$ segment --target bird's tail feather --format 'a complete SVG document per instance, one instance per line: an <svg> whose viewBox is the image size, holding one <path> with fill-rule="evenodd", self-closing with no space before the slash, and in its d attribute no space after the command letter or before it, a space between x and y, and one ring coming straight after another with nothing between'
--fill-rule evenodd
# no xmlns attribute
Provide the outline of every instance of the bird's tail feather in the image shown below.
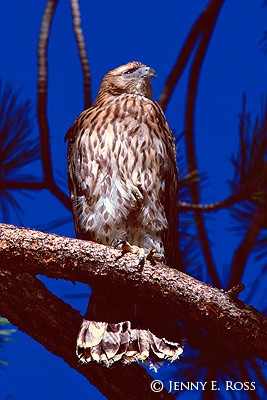
<svg viewBox="0 0 267 400"><path fill-rule="evenodd" d="M130 321L115 323L99 322L87 320L83 320L77 340L76 354L82 363L87 363L91 361L100 362L107 366L112 365L115 361L121 361L126 364L138 361L145 363L151 359L174 361L179 358L183 351L182 344L171 342L163 338L160 339L148 330L142 329L132 329Z"/></svg>

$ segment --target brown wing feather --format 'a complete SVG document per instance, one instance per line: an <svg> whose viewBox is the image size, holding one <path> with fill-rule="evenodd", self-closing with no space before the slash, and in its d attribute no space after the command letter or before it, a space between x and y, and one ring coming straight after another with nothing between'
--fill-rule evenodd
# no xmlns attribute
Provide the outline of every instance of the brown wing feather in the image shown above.
<svg viewBox="0 0 267 400"><path fill-rule="evenodd" d="M173 252L173 245L177 223L177 205L173 201L177 196L177 173L172 133L159 106L151 100L135 95L124 94L115 98L107 99L105 103L83 113L76 121L69 134L69 176L75 224L78 237L97 241L101 243L111 244L116 239L126 239L132 244L143 247L149 251L154 247L164 255L164 247L168 260ZM142 205L138 204L135 188L139 189L143 196Z"/></svg>

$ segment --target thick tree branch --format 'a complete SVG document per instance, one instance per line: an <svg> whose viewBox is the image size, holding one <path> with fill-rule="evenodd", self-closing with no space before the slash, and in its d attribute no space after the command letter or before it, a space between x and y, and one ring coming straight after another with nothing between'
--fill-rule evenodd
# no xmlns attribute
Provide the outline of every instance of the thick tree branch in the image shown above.
<svg viewBox="0 0 267 400"><path fill-rule="evenodd" d="M210 330L223 340L229 343L244 354L267 360L267 318L253 308L232 297L227 293L205 284L183 273L160 264L153 265L147 261L141 271L136 255L127 254L119 259L120 251L113 248L89 242L67 238L28 229L2 224L0 228L0 261L13 274L27 272L33 275L39 274L54 278L59 278L93 284L113 281L117 285L127 285L128 290L134 290L136 294L157 304L166 304L171 311L182 317L195 321Z"/></svg>
<svg viewBox="0 0 267 400"><path fill-rule="evenodd" d="M107 398L116 400L135 399L165 399L170 400L175 398L164 390L162 393L155 393L150 389L150 385L152 378L143 368L137 365L133 365L125 367L119 364L112 368L105 368L97 364L82 365L78 363L75 352L77 333L79 329L82 319L78 312L74 310L67 304L55 296L44 286L40 280L27 273L18 273L14 274L9 271L0 270L0 313L8 318L12 323L32 337L49 351L55 355L60 357L73 368L83 375L104 394Z"/></svg>

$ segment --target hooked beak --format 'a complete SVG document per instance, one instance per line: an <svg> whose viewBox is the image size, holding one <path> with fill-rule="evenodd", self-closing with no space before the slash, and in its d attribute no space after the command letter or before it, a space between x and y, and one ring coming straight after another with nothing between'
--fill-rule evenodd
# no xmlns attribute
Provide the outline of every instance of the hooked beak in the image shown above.
<svg viewBox="0 0 267 400"><path fill-rule="evenodd" d="M142 67L138 70L140 75L140 76L149 78L152 79L150 78L155 77L157 76L155 71L154 69L147 66L143 66L145 67Z"/></svg>

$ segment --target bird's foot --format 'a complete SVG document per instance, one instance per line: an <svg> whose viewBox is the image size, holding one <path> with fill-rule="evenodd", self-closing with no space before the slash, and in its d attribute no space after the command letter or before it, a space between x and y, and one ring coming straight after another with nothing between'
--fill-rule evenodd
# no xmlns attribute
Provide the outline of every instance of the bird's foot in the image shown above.
<svg viewBox="0 0 267 400"><path fill-rule="evenodd" d="M122 253L117 259L121 258L125 253L130 253L139 255L139 261L138 265L143 266L145 261L145 254L144 249L134 245L132 245L128 242L125 240L119 240L115 247L119 247L120 246L121 251L122 249Z"/></svg>
<svg viewBox="0 0 267 400"><path fill-rule="evenodd" d="M162 262L162 255L158 253L156 249L155 248L151 249L147 255L145 255L145 251L144 248L141 248L137 246L131 244L125 240L119 240L115 247L121 246L120 247L121 251L122 249L122 253L121 255L117 257L117 259L121 258L124 254L129 252L130 253L139 255L139 261L138 265L142 267L144 266L145 260L149 260L152 263L158 262Z"/></svg>
<svg viewBox="0 0 267 400"><path fill-rule="evenodd" d="M154 249L151 249L147 256L145 258L151 262L151 263L155 264L156 262L160 262L164 261L162 259L162 255L158 252L157 252L156 248L152 248Z"/></svg>
<svg viewBox="0 0 267 400"><path fill-rule="evenodd" d="M133 183L129 181L127 182L127 186L130 190L132 195L132 200L133 200L132 204L132 208L133 210L137 210L141 205L143 201L142 187L141 182L137 181Z"/></svg>

